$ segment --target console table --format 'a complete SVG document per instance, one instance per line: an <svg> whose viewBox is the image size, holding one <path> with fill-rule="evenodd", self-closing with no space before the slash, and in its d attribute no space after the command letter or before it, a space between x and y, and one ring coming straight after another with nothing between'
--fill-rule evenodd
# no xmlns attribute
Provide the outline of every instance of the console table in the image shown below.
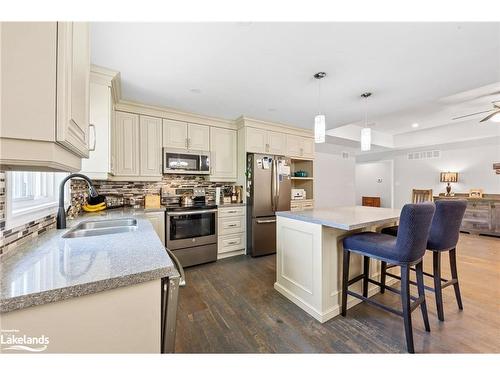
<svg viewBox="0 0 500 375"><path fill-rule="evenodd" d="M468 202L466 211L462 222L461 231L473 234L482 234L500 236L500 194L486 194L481 198L472 198L468 197L468 194L458 193L453 196L445 196L443 193L438 196L433 196L434 200L445 199L466 199Z"/></svg>

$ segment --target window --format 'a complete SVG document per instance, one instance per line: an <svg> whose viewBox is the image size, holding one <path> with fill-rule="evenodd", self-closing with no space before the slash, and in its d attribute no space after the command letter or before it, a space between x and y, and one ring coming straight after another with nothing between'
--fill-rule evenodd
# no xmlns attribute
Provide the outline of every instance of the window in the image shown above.
<svg viewBox="0 0 500 375"><path fill-rule="evenodd" d="M7 172L7 189L6 226L9 228L15 227L40 218L55 212L58 205L58 193L59 185L62 180L67 174L65 173L43 172ZM70 196L66 192L66 197Z"/></svg>

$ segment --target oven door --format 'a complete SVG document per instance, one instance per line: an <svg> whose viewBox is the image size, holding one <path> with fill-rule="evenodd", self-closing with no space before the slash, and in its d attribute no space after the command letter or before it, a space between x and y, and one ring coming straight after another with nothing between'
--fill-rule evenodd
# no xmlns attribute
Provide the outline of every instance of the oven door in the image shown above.
<svg viewBox="0 0 500 375"><path fill-rule="evenodd" d="M167 248L173 250L197 246L217 243L217 209L212 210L199 210L176 212L167 212L166 238Z"/></svg>
<svg viewBox="0 0 500 375"><path fill-rule="evenodd" d="M180 153L174 150L164 149L163 156L163 172L166 173L193 174L210 174L209 158L210 160L208 153Z"/></svg>

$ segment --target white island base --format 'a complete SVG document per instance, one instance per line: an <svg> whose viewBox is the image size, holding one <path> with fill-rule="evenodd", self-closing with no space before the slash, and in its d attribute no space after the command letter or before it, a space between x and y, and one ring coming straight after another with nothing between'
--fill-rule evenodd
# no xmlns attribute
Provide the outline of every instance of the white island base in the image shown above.
<svg viewBox="0 0 500 375"><path fill-rule="evenodd" d="M341 209L360 211L380 210L375 213L378 218L356 219L354 224L345 220L321 220L325 218L332 219L332 213L323 211L315 210L300 212L277 212L277 279L274 285L276 290L320 322L325 322L339 314L341 306L342 268L342 260L343 252L342 239L351 234L365 230L378 231L383 227L394 225L399 217L399 210L356 206ZM362 256L351 254L350 278L360 274L362 270ZM380 262L372 259L370 265L370 278L380 280ZM369 283L369 297L380 291L378 286ZM362 301L349 296L347 308L349 308ZM350 286L351 290L361 292L362 280ZM387 286L392 284L398 280L387 278ZM342 229L333 227L333 225L346 228Z"/></svg>

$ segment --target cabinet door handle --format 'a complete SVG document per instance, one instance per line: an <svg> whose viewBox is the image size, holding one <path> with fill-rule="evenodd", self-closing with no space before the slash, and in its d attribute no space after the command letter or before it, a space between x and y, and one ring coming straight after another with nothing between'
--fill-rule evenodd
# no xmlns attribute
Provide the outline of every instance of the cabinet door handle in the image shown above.
<svg viewBox="0 0 500 375"><path fill-rule="evenodd" d="M93 138L92 146L89 145L89 151L95 151L96 147L96 128L94 124L89 124L89 130L92 129L92 135L93 133L92 140Z"/></svg>

